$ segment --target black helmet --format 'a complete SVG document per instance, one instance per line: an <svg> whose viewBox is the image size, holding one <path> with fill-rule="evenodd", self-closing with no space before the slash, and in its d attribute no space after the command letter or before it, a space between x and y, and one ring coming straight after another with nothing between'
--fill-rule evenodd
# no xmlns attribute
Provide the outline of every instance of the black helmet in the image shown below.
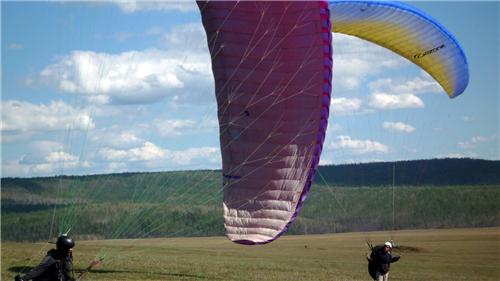
<svg viewBox="0 0 500 281"><path fill-rule="evenodd" d="M74 247L75 245L75 243L73 239L68 236L63 234L64 235L59 236L56 243L56 248L59 250L68 250Z"/></svg>

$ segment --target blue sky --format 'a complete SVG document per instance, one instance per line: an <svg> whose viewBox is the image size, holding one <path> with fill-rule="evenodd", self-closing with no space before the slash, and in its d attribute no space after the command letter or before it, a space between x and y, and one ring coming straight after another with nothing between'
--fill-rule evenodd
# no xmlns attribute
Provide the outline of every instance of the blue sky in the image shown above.
<svg viewBox="0 0 500 281"><path fill-rule="evenodd" d="M199 13L194 2L163 2L146 4L139 2L2 2L2 176L30 177L63 174L88 174L133 171L179 170L221 167L216 109L209 55ZM334 33L334 89L332 95L336 110L331 113L321 164L331 164L450 157L468 157L499 160L499 52L499 2L408 2L435 18L453 34L465 50L470 68L470 83L463 95L451 100L430 77L417 67L389 51L359 39ZM378 90L393 93L405 91L413 95L417 102L402 104L396 107L370 106L369 96Z"/></svg>

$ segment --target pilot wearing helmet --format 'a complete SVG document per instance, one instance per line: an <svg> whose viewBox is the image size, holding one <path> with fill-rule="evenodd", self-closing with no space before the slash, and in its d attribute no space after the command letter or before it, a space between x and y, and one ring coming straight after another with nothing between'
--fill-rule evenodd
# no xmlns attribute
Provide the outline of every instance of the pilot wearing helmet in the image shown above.
<svg viewBox="0 0 500 281"><path fill-rule="evenodd" d="M373 248L372 252L367 257L369 264L369 273L372 278L377 281L388 281L388 277L390 268L390 264L396 262L401 258L398 256L391 256L391 250L393 246L391 242L385 242L385 244L381 246L377 246Z"/></svg>
<svg viewBox="0 0 500 281"><path fill-rule="evenodd" d="M23 276L17 275L15 278L16 281L32 280L39 281L72 281L76 279L73 276L73 262L71 250L75 245L75 243L73 239L66 235L60 235L56 242L56 249L51 249L44 258L41 263Z"/></svg>

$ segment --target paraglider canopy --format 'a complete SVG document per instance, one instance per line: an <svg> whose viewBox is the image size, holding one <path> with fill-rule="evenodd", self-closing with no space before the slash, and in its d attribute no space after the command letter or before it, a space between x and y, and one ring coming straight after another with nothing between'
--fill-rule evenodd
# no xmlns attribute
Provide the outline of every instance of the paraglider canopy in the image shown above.
<svg viewBox="0 0 500 281"><path fill-rule="evenodd" d="M463 93L469 82L469 76L467 59L461 46L451 33L435 19L414 7L397 2L361 1L330 1L329 5L332 27L332 31L358 37L386 48L409 60L420 67L432 76L441 86L451 99Z"/></svg>
<svg viewBox="0 0 500 281"><path fill-rule="evenodd" d="M232 241L243 244L264 244L274 240L285 232L297 216L306 198L318 165L325 137L330 105L332 66L331 32L339 32L359 37L389 49L411 61L429 73L451 97L461 95L468 83L468 71L467 60L459 44L449 32L432 18L412 7L400 3L367 1L297 2L234 2L198 1L211 55L217 102L223 170L224 200L224 215L226 234Z"/></svg>

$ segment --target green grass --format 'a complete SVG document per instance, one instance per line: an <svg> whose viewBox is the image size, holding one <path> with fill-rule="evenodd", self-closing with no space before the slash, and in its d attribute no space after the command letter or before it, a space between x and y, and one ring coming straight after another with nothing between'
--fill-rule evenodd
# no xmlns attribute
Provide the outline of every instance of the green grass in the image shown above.
<svg viewBox="0 0 500 281"><path fill-rule="evenodd" d="M318 235L284 236L270 244L259 246L243 246L234 244L222 237L198 238L174 238L158 239L78 241L74 252L76 272L83 270L94 257L100 253L108 255L105 261L86 276L84 280L369 280L365 256L368 250L364 240L369 239L375 243L381 243L392 236L397 243L407 247L412 247L413 251L400 252L402 259L393 265L390 275L390 280L500 280L500 274L500 227L490 228L425 230L331 234L327 235ZM51 245L45 244L2 242L2 280L11 280L18 271L25 267L35 266Z"/></svg>

